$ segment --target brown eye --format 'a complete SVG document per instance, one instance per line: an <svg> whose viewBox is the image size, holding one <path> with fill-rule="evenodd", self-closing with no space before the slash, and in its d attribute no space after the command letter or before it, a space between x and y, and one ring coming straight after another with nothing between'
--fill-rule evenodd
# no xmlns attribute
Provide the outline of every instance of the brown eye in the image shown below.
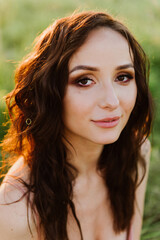
<svg viewBox="0 0 160 240"><path fill-rule="evenodd" d="M89 86L93 83L93 82L94 81L89 78L84 78L77 81L77 83L78 85L83 87L84 85L84 87Z"/></svg>
<svg viewBox="0 0 160 240"><path fill-rule="evenodd" d="M129 74L122 74L124 75L120 75L116 78L116 82L117 81L125 83L129 82L132 78L133 80L133 76Z"/></svg>

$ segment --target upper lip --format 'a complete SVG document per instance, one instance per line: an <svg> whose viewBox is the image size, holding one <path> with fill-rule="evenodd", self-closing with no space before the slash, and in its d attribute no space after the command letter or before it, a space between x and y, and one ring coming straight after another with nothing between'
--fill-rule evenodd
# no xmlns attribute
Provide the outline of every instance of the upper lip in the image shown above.
<svg viewBox="0 0 160 240"><path fill-rule="evenodd" d="M95 122L105 122L114 121L120 119L120 116L115 116L113 117L109 117L96 120L92 120Z"/></svg>

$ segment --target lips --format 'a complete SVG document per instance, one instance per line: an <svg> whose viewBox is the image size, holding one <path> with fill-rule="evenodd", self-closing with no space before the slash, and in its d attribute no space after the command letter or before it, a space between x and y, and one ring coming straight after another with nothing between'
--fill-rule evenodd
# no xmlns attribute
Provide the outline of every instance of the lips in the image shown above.
<svg viewBox="0 0 160 240"><path fill-rule="evenodd" d="M119 121L120 121L120 117L118 116L113 117L105 118L97 120L93 120L94 124L97 126L104 128L112 128L118 125Z"/></svg>

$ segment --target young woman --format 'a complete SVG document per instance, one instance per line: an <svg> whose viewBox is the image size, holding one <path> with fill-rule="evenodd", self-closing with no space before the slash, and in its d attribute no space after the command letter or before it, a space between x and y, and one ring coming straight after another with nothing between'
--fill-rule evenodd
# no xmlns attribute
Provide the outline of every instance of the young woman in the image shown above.
<svg viewBox="0 0 160 240"><path fill-rule="evenodd" d="M144 200L150 151L150 145L147 139L150 132L152 119L152 102L148 87L148 62L145 54L141 47L126 27L121 23L106 13L94 12L84 12L58 20L50 26L37 38L37 42L33 51L21 64L16 71L15 78L16 84L15 88L6 98L11 120L10 129L2 144L3 150L7 155L7 161L12 160L13 165L5 177L0 189L0 240L27 240L31 239L62 240L140 240Z"/></svg>

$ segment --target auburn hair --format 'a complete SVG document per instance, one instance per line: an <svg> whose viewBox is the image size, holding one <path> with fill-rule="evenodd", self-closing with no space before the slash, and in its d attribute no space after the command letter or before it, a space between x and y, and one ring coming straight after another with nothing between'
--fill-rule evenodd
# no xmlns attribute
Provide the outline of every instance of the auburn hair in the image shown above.
<svg viewBox="0 0 160 240"><path fill-rule="evenodd" d="M73 216L78 225L80 231L81 239L83 239L83 235L80 223L76 214L76 209L73 202L73 182L75 178L74 169L66 160L67 150L63 140L63 136L64 128L62 116L63 108L63 99L68 79L68 63L71 57L83 44L91 31L101 27L110 28L119 33L125 38L128 43L135 70L135 76L137 88L137 97L135 105L130 117L118 140L111 144L105 145L97 167L101 171L108 190L113 219L113 229L117 233L129 228L134 211L135 195L135 191L138 184L138 165L141 165L145 175L146 164L140 152L141 146L150 133L152 120L152 101L148 86L148 81L149 65L148 60L142 48L127 28L122 23L106 13L89 11L75 14L58 20L51 25L36 39L36 43L33 50L22 62L17 69L15 75L15 87L13 91L7 95L6 100L10 117L10 128L1 145L3 146L3 152L7 153L7 160L16 158L23 156L26 164L30 167L30 174L29 183L23 182L26 188L27 196L34 192L32 201L28 198L28 202L34 214L38 214L40 221L39 228L43 230L44 234L46 240L68 240L67 225L68 206L72 211Z"/></svg>

